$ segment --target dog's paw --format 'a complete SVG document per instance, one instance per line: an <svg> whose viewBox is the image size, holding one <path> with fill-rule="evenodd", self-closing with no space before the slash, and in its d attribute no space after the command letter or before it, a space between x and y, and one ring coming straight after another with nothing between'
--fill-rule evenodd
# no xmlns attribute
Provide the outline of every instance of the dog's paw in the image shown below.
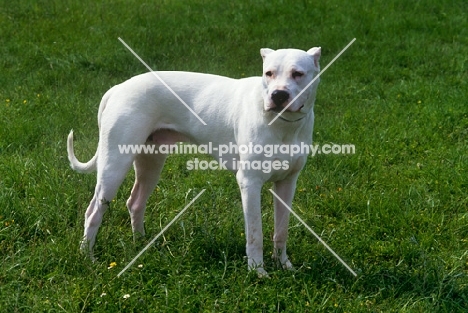
<svg viewBox="0 0 468 313"><path fill-rule="evenodd" d="M89 245L88 241L84 240L83 239L80 243L80 251L83 255L94 263L96 262L96 258L95 258L93 250L89 247Z"/></svg>
<svg viewBox="0 0 468 313"><path fill-rule="evenodd" d="M257 273L258 278L262 278L260 279L266 278L270 278L270 277L267 271L265 270L261 267L257 268L255 270Z"/></svg>
<svg viewBox="0 0 468 313"><path fill-rule="evenodd" d="M293 270L294 268L288 257L285 253L278 253L278 251L275 251L272 256L272 258L275 263L277 267L286 270Z"/></svg>
<svg viewBox="0 0 468 313"><path fill-rule="evenodd" d="M267 272L263 267L263 262L259 262L259 264L258 264L254 262L249 262L248 268L249 272L257 274L258 278L269 278L269 276Z"/></svg>
<svg viewBox="0 0 468 313"><path fill-rule="evenodd" d="M285 270L294 270L294 266L292 264L289 260L290 259L286 259L286 261L285 262L281 264L281 267Z"/></svg>
<svg viewBox="0 0 468 313"><path fill-rule="evenodd" d="M146 238L145 235L144 230L143 232L135 231L133 233L133 239L134 243L137 243L144 240Z"/></svg>
<svg viewBox="0 0 468 313"><path fill-rule="evenodd" d="M285 261L281 261L277 259L275 259L277 268L285 270L294 270L294 266L293 265L289 260L290 259L283 260Z"/></svg>

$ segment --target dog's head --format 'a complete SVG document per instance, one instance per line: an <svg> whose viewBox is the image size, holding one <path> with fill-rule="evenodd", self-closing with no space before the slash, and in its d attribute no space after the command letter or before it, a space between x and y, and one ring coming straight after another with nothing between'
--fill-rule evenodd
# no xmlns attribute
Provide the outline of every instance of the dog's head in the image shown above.
<svg viewBox="0 0 468 313"><path fill-rule="evenodd" d="M285 112L293 112L306 114L312 109L314 102L319 79L316 79L312 85L307 87L320 71L319 62L321 51L321 47L314 47L307 51L292 49L284 49L274 50L266 48L259 50L263 59L263 77L262 75L263 88L264 110L279 112L288 107ZM295 99L299 94L299 98Z"/></svg>

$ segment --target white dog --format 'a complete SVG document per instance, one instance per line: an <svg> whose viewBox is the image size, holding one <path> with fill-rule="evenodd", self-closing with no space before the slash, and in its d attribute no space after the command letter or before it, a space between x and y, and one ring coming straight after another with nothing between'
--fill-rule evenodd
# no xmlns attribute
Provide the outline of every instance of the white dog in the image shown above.
<svg viewBox="0 0 468 313"><path fill-rule="evenodd" d="M236 79L207 74L184 72L158 72L159 77L198 115L205 121L205 125L191 112L150 72L136 76L110 89L103 97L98 112L99 142L95 156L85 164L76 159L73 148L73 131L68 136L68 157L74 170L87 173L97 170L97 182L94 195L85 214L84 236L80 247L91 255L104 212L113 198L132 164L134 165L136 180L127 203L134 235L144 235L144 214L147 200L157 184L167 154L121 154L118 145L169 144L180 142L187 142L217 146L233 143L239 146L252 144L261 145L278 145L311 144L314 119L313 109L319 78L296 99L292 101L319 73L320 48L312 48L306 52L298 49L260 50L263 61L263 77ZM261 203L261 188L266 181L274 182L274 189L278 196L290 206L293 198L299 173L306 163L307 155L303 153L294 155L278 153L269 158L287 165L267 171L233 167L231 162L227 162L226 167L234 172L240 188L245 222L246 250L249 269L255 269L259 275L267 275L264 269ZM285 268L293 268L286 253L286 243L288 232L289 210L275 198L274 205L274 258ZM233 153L226 156L227 160L237 159L243 162L266 161L266 155L252 153ZM213 157L220 158L219 153L213 151ZM277 117L286 106L287 110ZM267 125L276 118L273 124Z"/></svg>

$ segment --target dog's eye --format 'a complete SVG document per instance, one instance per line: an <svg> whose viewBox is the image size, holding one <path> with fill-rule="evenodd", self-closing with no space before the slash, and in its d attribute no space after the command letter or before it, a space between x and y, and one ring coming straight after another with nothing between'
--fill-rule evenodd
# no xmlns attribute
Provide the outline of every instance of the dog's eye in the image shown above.
<svg viewBox="0 0 468 313"><path fill-rule="evenodd" d="M294 71L292 74L292 76L294 79L302 77L304 74L304 73L298 71Z"/></svg>
<svg viewBox="0 0 468 313"><path fill-rule="evenodd" d="M265 74L266 76L271 77L273 76L273 73L271 71L267 71Z"/></svg>

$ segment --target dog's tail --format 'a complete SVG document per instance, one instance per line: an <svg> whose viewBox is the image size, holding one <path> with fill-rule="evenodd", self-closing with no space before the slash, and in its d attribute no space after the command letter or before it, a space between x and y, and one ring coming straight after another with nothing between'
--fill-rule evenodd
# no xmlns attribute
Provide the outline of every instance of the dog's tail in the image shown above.
<svg viewBox="0 0 468 313"><path fill-rule="evenodd" d="M96 170L96 166L98 154L97 150L96 152L92 159L85 163L81 163L76 157L74 153L73 140L73 131L72 129L68 136L67 142L67 146L68 158L70 162L71 168L76 171L82 173L90 173L95 171Z"/></svg>

